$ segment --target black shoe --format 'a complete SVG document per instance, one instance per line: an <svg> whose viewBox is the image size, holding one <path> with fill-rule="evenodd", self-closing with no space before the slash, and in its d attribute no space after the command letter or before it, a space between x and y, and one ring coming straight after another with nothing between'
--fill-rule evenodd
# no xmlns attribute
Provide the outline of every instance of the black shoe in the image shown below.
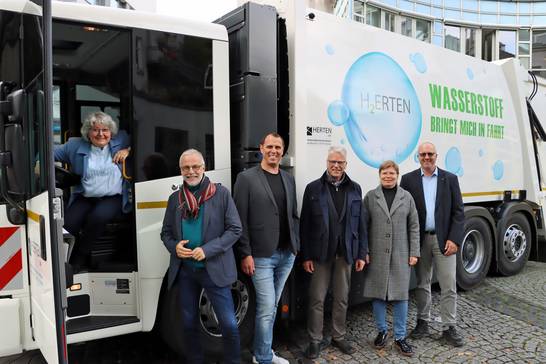
<svg viewBox="0 0 546 364"><path fill-rule="evenodd" d="M341 339L339 340L332 340L332 345L338 348L342 353L347 354L352 354L356 351L354 347L346 340L345 339Z"/></svg>
<svg viewBox="0 0 546 364"><path fill-rule="evenodd" d="M374 347L377 349L381 349L385 347L387 342L388 335L387 331L381 331L383 332L379 332L374 341Z"/></svg>
<svg viewBox="0 0 546 364"><path fill-rule="evenodd" d="M464 341L461 335L459 334L454 326L449 326L448 330L444 330L442 334L442 338L449 344L455 347L460 347L464 345Z"/></svg>
<svg viewBox="0 0 546 364"><path fill-rule="evenodd" d="M314 359L318 358L320 351L320 344L316 342L310 342L308 347L306 351L305 352L305 356L310 359Z"/></svg>
<svg viewBox="0 0 546 364"><path fill-rule="evenodd" d="M417 339L424 337L424 336L429 334L428 322L424 320L418 319L417 322L416 326L411 333L410 336Z"/></svg>
<svg viewBox="0 0 546 364"><path fill-rule="evenodd" d="M410 357L414 355L413 349L406 340L404 337L403 339L395 340L394 343L395 346L402 355Z"/></svg>

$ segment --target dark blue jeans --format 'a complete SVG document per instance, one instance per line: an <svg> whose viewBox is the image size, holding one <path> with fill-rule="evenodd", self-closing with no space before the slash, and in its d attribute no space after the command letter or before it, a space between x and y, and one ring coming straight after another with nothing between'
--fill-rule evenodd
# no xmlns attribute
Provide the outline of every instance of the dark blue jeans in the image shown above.
<svg viewBox="0 0 546 364"><path fill-rule="evenodd" d="M217 318L223 338L224 356L224 362L231 364L240 364L240 339L234 309L233 301L230 286L220 287L214 284L205 268L194 268L182 265L178 274L178 280L183 323L187 363L192 364L196 363L203 364L204 360L203 350L200 338L199 305L199 297L202 289L204 289L207 296L211 303Z"/></svg>

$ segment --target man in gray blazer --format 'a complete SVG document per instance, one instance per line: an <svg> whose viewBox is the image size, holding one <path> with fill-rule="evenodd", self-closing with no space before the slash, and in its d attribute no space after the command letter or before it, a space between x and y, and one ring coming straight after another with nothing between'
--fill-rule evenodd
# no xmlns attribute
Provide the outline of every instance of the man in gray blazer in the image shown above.
<svg viewBox="0 0 546 364"><path fill-rule="evenodd" d="M260 145L260 150L263 156L261 164L240 173L237 178L234 189L234 199L242 221L243 231L236 248L241 259L241 268L244 273L251 276L256 294L256 310L254 348L254 362L262 364L276 363L288 364L287 360L275 355L271 348L273 336L273 328L278 304L286 281L290 273L299 248L298 225L295 185L293 176L280 169L280 163L284 150L284 142L280 134L270 133L264 137Z"/></svg>
<svg viewBox="0 0 546 364"><path fill-rule="evenodd" d="M173 192L169 198L161 233L161 238L166 248L171 253L167 288L171 289L175 281L178 280L187 363L205 363L200 339L199 318L199 299L203 288L215 311L223 338L224 354L224 363L240 364L240 339L234 309L230 285L237 280L237 269L232 247L241 234L241 223L234 203L228 190L221 185L212 183L204 174L205 163L202 154L193 148L182 153L179 163L184 182L178 191Z"/></svg>

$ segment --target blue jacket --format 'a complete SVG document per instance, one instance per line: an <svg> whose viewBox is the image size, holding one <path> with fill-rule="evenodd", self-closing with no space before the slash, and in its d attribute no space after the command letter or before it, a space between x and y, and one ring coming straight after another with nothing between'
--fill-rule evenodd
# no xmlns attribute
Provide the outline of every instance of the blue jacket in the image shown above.
<svg viewBox="0 0 546 364"><path fill-rule="evenodd" d="M325 175L307 185L304 194L300 219L300 236L302 261L309 260L324 262L326 258L329 238L329 222L328 199L329 190L326 184ZM364 259L368 252L367 223L366 211L362 207L362 194L360 185L352 180L346 175L349 185L346 196L345 243L348 263L352 264L356 259Z"/></svg>
<svg viewBox="0 0 546 364"><path fill-rule="evenodd" d="M237 271L235 259L232 247L242 234L241 222L233 200L228 190L217 183L217 190L213 197L204 202L204 209L202 229L203 244L201 247L205 254L205 268L211 279L217 286L224 287L232 284L237 278ZM170 289L175 281L182 261L176 254L176 246L182 239L181 209L179 209L179 191L174 191L169 198L161 232L161 238L166 248L171 253L168 277L168 288Z"/></svg>
<svg viewBox="0 0 546 364"><path fill-rule="evenodd" d="M91 148L91 144L80 137L70 138L64 145L55 146L54 155L55 161L69 164L71 172L83 177L87 171L88 165L88 159ZM112 156L120 150L130 147L130 140L128 134L121 129L116 136L112 137L109 143L110 152ZM122 209L125 214L131 210L131 205L129 196L130 182L124 179L122 192L123 200ZM69 205L73 202L76 196L83 193L83 186L80 184L73 188ZM118 168L122 168L121 164L118 164Z"/></svg>

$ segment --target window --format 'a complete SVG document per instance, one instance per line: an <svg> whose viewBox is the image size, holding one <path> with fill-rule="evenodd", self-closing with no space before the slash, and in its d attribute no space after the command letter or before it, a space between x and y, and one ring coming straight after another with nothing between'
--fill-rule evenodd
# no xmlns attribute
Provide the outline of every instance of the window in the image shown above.
<svg viewBox="0 0 546 364"><path fill-rule="evenodd" d="M477 11L478 9L478 1L476 0L463 0L463 9Z"/></svg>
<svg viewBox="0 0 546 364"><path fill-rule="evenodd" d="M413 11L414 9L414 2L412 1L403 0L399 0L399 4L398 8L399 8L402 10L406 10Z"/></svg>
<svg viewBox="0 0 546 364"><path fill-rule="evenodd" d="M460 38L460 28L455 26L447 25L446 24L444 28L445 30L445 41L444 45L446 49L447 48L455 51L460 52L461 47Z"/></svg>
<svg viewBox="0 0 546 364"><path fill-rule="evenodd" d="M411 37L412 37L412 23L413 19L408 17L401 17L401 34L404 35Z"/></svg>
<svg viewBox="0 0 546 364"><path fill-rule="evenodd" d="M533 30L532 37L532 69L546 69L546 30Z"/></svg>
<svg viewBox="0 0 546 364"><path fill-rule="evenodd" d="M499 2L500 8L500 13L505 13L512 14L516 13L516 3L514 2Z"/></svg>
<svg viewBox="0 0 546 364"><path fill-rule="evenodd" d="M415 9L416 12L423 14L430 15L431 13L431 7L428 5L416 4Z"/></svg>
<svg viewBox="0 0 546 364"><path fill-rule="evenodd" d="M204 154L207 170L214 169L214 134L212 85L212 40L208 39L156 31L134 30L134 43L139 44L135 52L141 52L146 55L140 65L136 65L133 75L134 97L133 95L134 117L137 139L135 151L137 167L135 171L136 181L142 181L179 175L178 161L181 153L188 148L196 148Z"/></svg>
<svg viewBox="0 0 546 364"><path fill-rule="evenodd" d="M384 14L384 29L389 31L394 32L395 30L395 14L388 12L385 11Z"/></svg>
<svg viewBox="0 0 546 364"><path fill-rule="evenodd" d="M529 55L530 51L530 47L529 43L519 43L518 48L518 54L521 55Z"/></svg>
<svg viewBox="0 0 546 364"><path fill-rule="evenodd" d="M516 53L516 31L497 31L497 39L499 51L499 59L503 59L508 58L515 57Z"/></svg>
<svg viewBox="0 0 546 364"><path fill-rule="evenodd" d="M501 24L512 25L516 24L516 16L514 15L502 15L501 13L499 23Z"/></svg>
<svg viewBox="0 0 546 364"><path fill-rule="evenodd" d="M493 60L494 48L495 30L491 29L483 29L482 32L482 59L487 61L491 61Z"/></svg>
<svg viewBox="0 0 546 364"><path fill-rule="evenodd" d="M519 31L518 29L518 34L519 40L520 42L525 41L530 41L530 30L528 29L520 29Z"/></svg>
<svg viewBox="0 0 546 364"><path fill-rule="evenodd" d="M376 7L367 4L366 9L366 23L373 26L377 27L381 27L381 16L380 9Z"/></svg>
<svg viewBox="0 0 546 364"><path fill-rule="evenodd" d="M457 9L460 8L461 4L461 0L444 0L445 7L448 8L453 8Z"/></svg>
<svg viewBox="0 0 546 364"><path fill-rule="evenodd" d="M461 19L461 11L459 10L452 10L446 9L445 12L445 18L448 19L458 20Z"/></svg>
<svg viewBox="0 0 546 364"><path fill-rule="evenodd" d="M416 39L423 41L430 42L430 22L425 20L420 19L416 19Z"/></svg>
<svg viewBox="0 0 546 364"><path fill-rule="evenodd" d="M482 14L480 15L481 23L488 24L497 24L498 22L497 15L489 14Z"/></svg>
<svg viewBox="0 0 546 364"><path fill-rule="evenodd" d="M546 13L546 2L536 2L538 3L533 3L533 13L537 14L538 13Z"/></svg>
<svg viewBox="0 0 546 364"><path fill-rule="evenodd" d="M528 14L531 12L531 4L529 3L518 2L519 9L519 13L523 13Z"/></svg>
<svg viewBox="0 0 546 364"><path fill-rule="evenodd" d="M472 22L477 23L479 22L479 18L477 13L475 13L463 11L462 16L462 18L463 20Z"/></svg>
<svg viewBox="0 0 546 364"><path fill-rule="evenodd" d="M476 56L476 30L472 28L464 28L465 46L465 54L471 56Z"/></svg>
<svg viewBox="0 0 546 364"><path fill-rule="evenodd" d="M480 11L483 12L492 12L496 13L497 11L498 4L497 1L480 1Z"/></svg>
<svg viewBox="0 0 546 364"><path fill-rule="evenodd" d="M354 4L353 13L356 14L363 16L364 16L364 3L359 1L354 1Z"/></svg>

